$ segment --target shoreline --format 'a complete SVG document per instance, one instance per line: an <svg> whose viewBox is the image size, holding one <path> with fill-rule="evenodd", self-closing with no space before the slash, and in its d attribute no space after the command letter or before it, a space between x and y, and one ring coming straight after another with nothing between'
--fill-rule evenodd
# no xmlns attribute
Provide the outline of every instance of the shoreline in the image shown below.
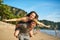
<svg viewBox="0 0 60 40"><path fill-rule="evenodd" d="M18 39L14 37L14 30L15 32L14 28L15 30L15 25L3 22L0 21L0 40L18 40ZM31 37L31 40L60 40L60 38L54 37L50 35L37 31L37 34L34 35L34 37Z"/></svg>

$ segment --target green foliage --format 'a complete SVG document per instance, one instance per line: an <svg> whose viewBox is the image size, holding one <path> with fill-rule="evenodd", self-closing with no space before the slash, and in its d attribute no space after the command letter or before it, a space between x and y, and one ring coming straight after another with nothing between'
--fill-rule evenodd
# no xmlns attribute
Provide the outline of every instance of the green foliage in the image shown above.
<svg viewBox="0 0 60 40"><path fill-rule="evenodd" d="M0 20L6 19L19 18L20 18L26 15L27 14L24 10L13 7L9 6L5 4L1 4L3 3L3 0L0 0ZM16 22L13 22L14 25ZM13 11L13 9L14 9L14 10ZM15 16L15 14L16 14L16 15Z"/></svg>
<svg viewBox="0 0 60 40"><path fill-rule="evenodd" d="M19 14L18 12L15 16L16 11L14 14L12 11L10 6L3 4L1 4L0 8L1 12L0 10L0 15L2 18L2 20L5 19L17 18L19 18L25 16L26 14L24 10L21 10Z"/></svg>
<svg viewBox="0 0 60 40"><path fill-rule="evenodd" d="M3 0L0 0L0 4L4 3L3 2Z"/></svg>

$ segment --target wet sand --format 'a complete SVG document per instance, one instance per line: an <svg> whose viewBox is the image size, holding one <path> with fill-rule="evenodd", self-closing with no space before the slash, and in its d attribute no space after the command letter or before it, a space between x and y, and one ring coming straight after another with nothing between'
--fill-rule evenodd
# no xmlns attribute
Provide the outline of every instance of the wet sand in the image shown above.
<svg viewBox="0 0 60 40"><path fill-rule="evenodd" d="M3 22L0 21L0 40L18 40L18 39L14 37L14 33L15 25ZM37 34L34 35L34 37L31 37L31 40L60 40L60 38L55 37L44 33L38 31Z"/></svg>

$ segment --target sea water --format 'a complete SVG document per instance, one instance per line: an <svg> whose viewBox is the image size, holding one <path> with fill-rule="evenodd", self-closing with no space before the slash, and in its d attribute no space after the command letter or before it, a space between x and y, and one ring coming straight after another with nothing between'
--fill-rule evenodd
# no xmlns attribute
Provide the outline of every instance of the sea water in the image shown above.
<svg viewBox="0 0 60 40"><path fill-rule="evenodd" d="M55 36L60 38L60 30L40 30L41 32L51 35Z"/></svg>

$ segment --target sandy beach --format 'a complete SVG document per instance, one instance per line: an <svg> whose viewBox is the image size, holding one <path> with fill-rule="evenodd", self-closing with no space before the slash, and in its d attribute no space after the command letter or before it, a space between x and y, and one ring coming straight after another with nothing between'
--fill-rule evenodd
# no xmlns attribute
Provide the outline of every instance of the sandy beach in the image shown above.
<svg viewBox="0 0 60 40"><path fill-rule="evenodd" d="M0 40L17 40L19 39L14 37L14 33L15 25L3 22L0 21ZM35 37L31 37L31 40L60 40L60 38L55 37L41 32L36 32L38 33L33 36Z"/></svg>

